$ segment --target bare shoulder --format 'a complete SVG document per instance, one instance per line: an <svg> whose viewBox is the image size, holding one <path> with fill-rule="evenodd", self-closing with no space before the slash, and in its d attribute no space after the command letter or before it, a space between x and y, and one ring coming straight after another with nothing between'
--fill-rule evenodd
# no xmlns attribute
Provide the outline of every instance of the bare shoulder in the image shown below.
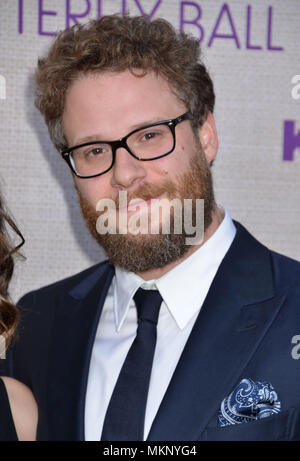
<svg viewBox="0 0 300 461"><path fill-rule="evenodd" d="M14 422L19 441L34 441L36 438L36 432L38 417L38 411L35 399L31 391L27 386L13 378L7 377L1 377L5 385L7 392Z"/></svg>

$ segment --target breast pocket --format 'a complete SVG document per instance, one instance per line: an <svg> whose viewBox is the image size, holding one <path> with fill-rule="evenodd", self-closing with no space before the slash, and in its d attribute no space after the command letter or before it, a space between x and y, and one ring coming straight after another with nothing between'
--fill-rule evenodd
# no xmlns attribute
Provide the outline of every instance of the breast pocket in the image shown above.
<svg viewBox="0 0 300 461"><path fill-rule="evenodd" d="M200 440L207 441L292 441L300 441L300 408L292 408L277 415L268 417L254 422L245 423L222 427L211 428L206 430L203 432Z"/></svg>

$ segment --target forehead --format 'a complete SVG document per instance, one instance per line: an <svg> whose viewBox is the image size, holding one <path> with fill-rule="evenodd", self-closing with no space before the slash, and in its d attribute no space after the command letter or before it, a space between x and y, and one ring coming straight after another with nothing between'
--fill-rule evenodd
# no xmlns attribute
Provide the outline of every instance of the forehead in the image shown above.
<svg viewBox="0 0 300 461"><path fill-rule="evenodd" d="M82 74L69 86L67 93L67 98L76 94L80 93L81 90L87 91L91 90L96 92L98 96L103 98L107 97L112 98L116 98L116 90L118 93L118 97L122 96L126 97L127 93L138 94L141 92L156 91L163 93L173 93L169 84L164 77L152 71L146 73L138 69L134 71L112 72L107 71L99 73L98 72Z"/></svg>
<svg viewBox="0 0 300 461"><path fill-rule="evenodd" d="M185 110L185 105L179 100L174 91L163 77L150 72L143 76L137 76L128 71L116 73L108 72L97 74L91 74L80 76L69 88L66 94L65 105L63 116L63 127L67 136L73 127L84 131L88 130L92 131L100 128L104 135L120 137L138 123L148 122L150 120L160 120L176 117ZM94 133L81 133L83 135Z"/></svg>

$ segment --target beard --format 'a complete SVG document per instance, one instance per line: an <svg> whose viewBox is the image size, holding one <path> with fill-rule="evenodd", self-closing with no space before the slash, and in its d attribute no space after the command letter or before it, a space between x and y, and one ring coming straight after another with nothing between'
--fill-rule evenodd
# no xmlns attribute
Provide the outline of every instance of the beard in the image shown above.
<svg viewBox="0 0 300 461"><path fill-rule="evenodd" d="M96 228L97 220L100 214L85 200L77 189L82 214L85 220L86 224L92 235L103 248L110 262L130 272L139 273L162 267L181 258L186 254L190 247L186 242L187 233L184 229L179 233L174 233L174 210L171 210L170 223L171 227L169 233L147 234L134 235L129 233L108 233L102 234L98 233ZM212 178L210 167L206 160L200 141L196 139L197 147L189 163L188 170L184 173L176 177L174 181L167 179L158 184L144 184L132 193L128 193L128 203L135 198L146 200L163 195L169 199L180 198L183 210L184 199L192 199L192 222L194 227L197 221L196 210L196 199L204 199L204 233L212 222L212 213L215 206ZM114 201L118 209L119 203L117 196Z"/></svg>

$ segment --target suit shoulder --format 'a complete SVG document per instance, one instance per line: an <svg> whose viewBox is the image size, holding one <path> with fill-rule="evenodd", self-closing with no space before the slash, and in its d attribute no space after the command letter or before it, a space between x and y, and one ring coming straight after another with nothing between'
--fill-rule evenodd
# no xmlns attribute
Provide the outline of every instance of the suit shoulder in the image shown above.
<svg viewBox="0 0 300 461"><path fill-rule="evenodd" d="M20 299L18 303L19 306L26 305L28 300L37 297L46 297L51 296L62 291L69 291L78 284L84 279L88 277L99 269L109 264L107 260L92 266L78 273L63 279L40 288L29 292L23 295Z"/></svg>
<svg viewBox="0 0 300 461"><path fill-rule="evenodd" d="M271 251L274 275L275 282L283 287L299 287L300 283L300 262L296 260L282 254L276 253L278 252Z"/></svg>

